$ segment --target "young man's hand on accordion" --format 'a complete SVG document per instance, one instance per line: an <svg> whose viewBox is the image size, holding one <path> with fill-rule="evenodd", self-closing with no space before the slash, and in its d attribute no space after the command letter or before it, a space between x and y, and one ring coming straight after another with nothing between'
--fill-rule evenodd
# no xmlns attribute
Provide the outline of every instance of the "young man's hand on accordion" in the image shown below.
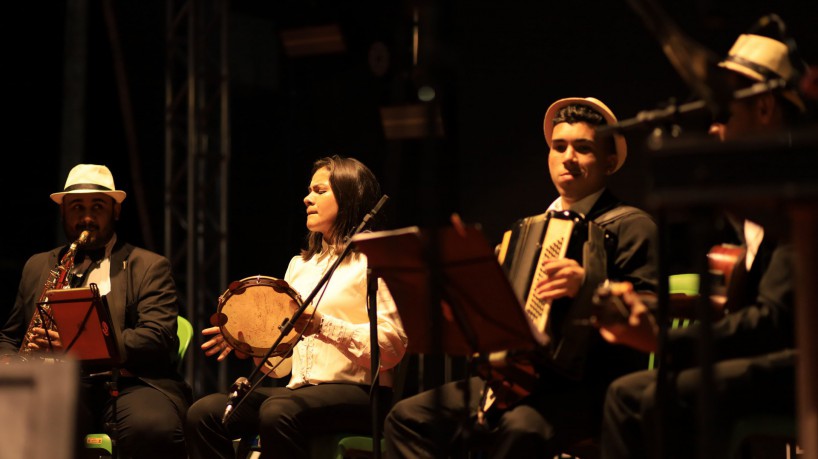
<svg viewBox="0 0 818 459"><path fill-rule="evenodd" d="M644 298L640 293L634 291L633 285L629 282L611 282L607 281L598 288L594 297L594 311L591 321L599 330L603 338L609 342L617 344L622 344L647 353L656 352L658 344L658 326L652 313L646 303L654 298Z"/></svg>
<svg viewBox="0 0 818 459"><path fill-rule="evenodd" d="M535 288L535 293L540 300L545 301L553 300L564 297L574 298L580 290L586 273L577 261L569 258L562 258L560 259L548 259L543 262L541 269L545 272L546 276L538 282Z"/></svg>

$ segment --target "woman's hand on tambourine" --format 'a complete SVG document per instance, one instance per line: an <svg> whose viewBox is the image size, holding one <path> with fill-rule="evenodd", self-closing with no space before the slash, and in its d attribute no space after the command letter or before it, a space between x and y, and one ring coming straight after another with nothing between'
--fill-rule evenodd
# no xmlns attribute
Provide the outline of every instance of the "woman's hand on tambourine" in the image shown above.
<svg viewBox="0 0 818 459"><path fill-rule="evenodd" d="M46 330L43 328L38 328L36 327L31 329L33 335L31 340L28 345L29 349L35 350L48 349L58 350L62 349L62 345L59 333L54 330L48 330L48 337L46 337Z"/></svg>
<svg viewBox="0 0 818 459"><path fill-rule="evenodd" d="M234 349L224 338L220 331L220 327L211 327L202 330L202 334L206 336L213 336L212 338L202 344L201 347L205 352L206 356L218 355L216 360L220 361L224 360L234 350L236 356L241 359L245 359L249 357L248 355Z"/></svg>
<svg viewBox="0 0 818 459"><path fill-rule="evenodd" d="M632 283L627 282L607 282L598 288L594 301L594 315L591 322L599 329L601 335L606 341L617 344L622 344L647 353L656 352L658 345L658 327L652 314L638 293L634 291ZM618 320L612 319L618 316Z"/></svg>
<svg viewBox="0 0 818 459"><path fill-rule="evenodd" d="M320 330L323 317L321 313L314 309L314 307L307 307L294 324L293 329L297 332L302 333L303 336L309 336L319 332Z"/></svg>

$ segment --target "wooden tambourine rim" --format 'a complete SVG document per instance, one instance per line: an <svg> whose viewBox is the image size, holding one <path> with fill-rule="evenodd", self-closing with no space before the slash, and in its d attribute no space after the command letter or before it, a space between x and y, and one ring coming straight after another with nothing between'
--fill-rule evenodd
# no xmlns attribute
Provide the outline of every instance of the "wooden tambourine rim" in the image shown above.
<svg viewBox="0 0 818 459"><path fill-rule="evenodd" d="M269 348L280 335L278 328L280 324L267 324L265 335L266 347L262 346L258 342L243 340L233 334L234 327L229 327L230 321L229 315L222 312L233 297L245 293L248 288L266 287L271 288L277 293L288 296L292 301L289 305L291 309L281 314L282 316L289 317L301 306L302 300L300 296L286 281L269 276L255 275L231 283L219 299L217 313L211 317L211 324L218 327L226 342L236 350L253 357L263 357L268 352ZM299 335L293 330L284 338L271 355L273 357L287 355ZM246 324L239 324L239 326L246 326Z"/></svg>

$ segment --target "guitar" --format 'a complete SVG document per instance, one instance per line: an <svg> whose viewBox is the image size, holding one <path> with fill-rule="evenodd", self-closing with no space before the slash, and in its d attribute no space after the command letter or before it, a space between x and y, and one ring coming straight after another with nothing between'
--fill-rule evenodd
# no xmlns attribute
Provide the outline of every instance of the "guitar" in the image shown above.
<svg viewBox="0 0 818 459"><path fill-rule="evenodd" d="M741 296L746 274L744 267L745 257L745 248L731 244L720 244L712 248L707 256L710 273L714 278L714 283L711 287L711 302L714 312L718 312L717 316L721 317L728 312L740 306Z"/></svg>
<svg viewBox="0 0 818 459"><path fill-rule="evenodd" d="M742 292L746 274L744 267L745 248L731 244L719 244L712 247L707 254L709 273L713 282L711 286L710 298L712 319L720 319L728 312L740 306L742 301ZM607 281L598 287L594 297L594 309L592 321L599 325L611 324L618 322L627 322L629 314L629 308L618 295L611 292L611 285ZM670 317L675 318L693 320L697 319L696 306L700 297L699 293L693 294L670 291L668 305ZM640 293L641 300L646 303L655 303L657 299L655 295L646 293Z"/></svg>

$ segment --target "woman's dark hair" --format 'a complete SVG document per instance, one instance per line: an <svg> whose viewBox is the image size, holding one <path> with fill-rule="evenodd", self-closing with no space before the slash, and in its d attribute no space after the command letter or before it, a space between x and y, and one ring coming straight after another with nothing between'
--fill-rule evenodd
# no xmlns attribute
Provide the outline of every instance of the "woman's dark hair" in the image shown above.
<svg viewBox="0 0 818 459"><path fill-rule="evenodd" d="M570 124L574 124L580 122L584 122L595 128L604 125L608 124L605 118L598 111L587 105L583 104L570 104L560 109L553 118L553 125L555 126L560 123L566 122ZM616 152L613 136L607 136L604 140L607 154L615 154Z"/></svg>
<svg viewBox="0 0 818 459"><path fill-rule="evenodd" d="M330 172L330 186L338 206L338 213L334 222L332 239L328 242L338 254L343 248L343 244L348 236L356 229L366 214L374 208L381 196L380 186L374 174L363 163L353 158L346 158L335 155L316 160L313 165L311 176L320 169L327 168ZM307 248L302 251L301 255L304 260L309 260L314 255L321 253L323 234L311 231L307 237ZM378 229L378 218L373 218L367 229Z"/></svg>

